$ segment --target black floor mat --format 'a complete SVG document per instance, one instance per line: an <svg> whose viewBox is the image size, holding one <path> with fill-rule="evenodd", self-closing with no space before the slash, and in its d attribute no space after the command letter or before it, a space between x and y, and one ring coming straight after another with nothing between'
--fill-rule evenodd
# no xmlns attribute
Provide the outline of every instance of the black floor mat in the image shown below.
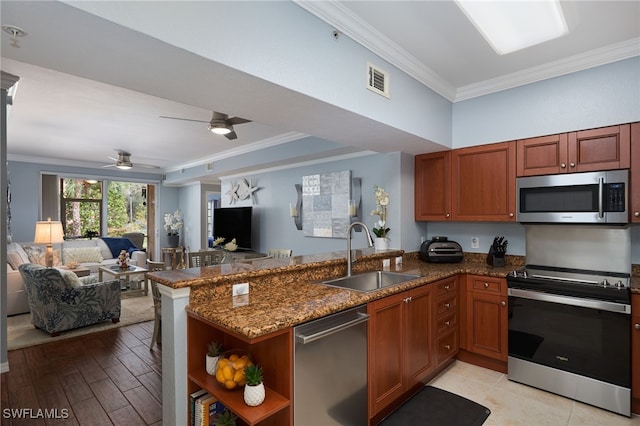
<svg viewBox="0 0 640 426"><path fill-rule="evenodd" d="M481 426L491 413L489 409L475 402L441 389L430 386L426 387L420 391L382 421L378 426L405 426L409 425L448 426Z"/></svg>

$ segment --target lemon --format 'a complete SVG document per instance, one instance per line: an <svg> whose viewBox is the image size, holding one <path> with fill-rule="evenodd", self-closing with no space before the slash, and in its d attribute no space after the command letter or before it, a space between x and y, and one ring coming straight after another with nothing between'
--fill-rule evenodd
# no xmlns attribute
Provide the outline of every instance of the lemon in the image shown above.
<svg viewBox="0 0 640 426"><path fill-rule="evenodd" d="M225 380L226 381L232 381L234 376L234 370L229 364L222 369L222 373Z"/></svg>
<svg viewBox="0 0 640 426"><path fill-rule="evenodd" d="M226 380L224 384L226 388L230 390L235 388L237 385L237 383L235 381L231 380Z"/></svg>

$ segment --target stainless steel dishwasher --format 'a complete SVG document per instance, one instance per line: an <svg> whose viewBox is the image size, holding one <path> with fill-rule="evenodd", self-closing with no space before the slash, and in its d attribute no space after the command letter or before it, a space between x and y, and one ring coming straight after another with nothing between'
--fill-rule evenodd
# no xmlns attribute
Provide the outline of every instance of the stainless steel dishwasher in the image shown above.
<svg viewBox="0 0 640 426"><path fill-rule="evenodd" d="M350 309L334 314L294 327L294 426L326 426L330 425L353 426L366 425L368 420L367 405L367 330L366 323L370 317L366 312L366 305Z"/></svg>

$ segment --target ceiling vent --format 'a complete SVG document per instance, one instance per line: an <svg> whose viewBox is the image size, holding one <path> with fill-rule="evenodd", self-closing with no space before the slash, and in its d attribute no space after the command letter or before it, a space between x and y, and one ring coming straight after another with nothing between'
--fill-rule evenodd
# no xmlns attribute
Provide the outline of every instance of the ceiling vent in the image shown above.
<svg viewBox="0 0 640 426"><path fill-rule="evenodd" d="M387 98L390 98L389 89L389 75L384 71L376 67L370 63L367 63L368 72L367 77L367 88L370 90Z"/></svg>

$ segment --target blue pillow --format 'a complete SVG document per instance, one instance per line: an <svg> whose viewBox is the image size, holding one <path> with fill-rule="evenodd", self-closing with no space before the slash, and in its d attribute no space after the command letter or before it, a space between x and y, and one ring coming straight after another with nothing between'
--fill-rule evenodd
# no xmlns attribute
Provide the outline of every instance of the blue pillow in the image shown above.
<svg viewBox="0 0 640 426"><path fill-rule="evenodd" d="M128 252L130 256L135 251L139 250L135 245L129 238L115 237L102 237L101 239L106 243L110 250L113 258L117 258L122 250L124 250Z"/></svg>

